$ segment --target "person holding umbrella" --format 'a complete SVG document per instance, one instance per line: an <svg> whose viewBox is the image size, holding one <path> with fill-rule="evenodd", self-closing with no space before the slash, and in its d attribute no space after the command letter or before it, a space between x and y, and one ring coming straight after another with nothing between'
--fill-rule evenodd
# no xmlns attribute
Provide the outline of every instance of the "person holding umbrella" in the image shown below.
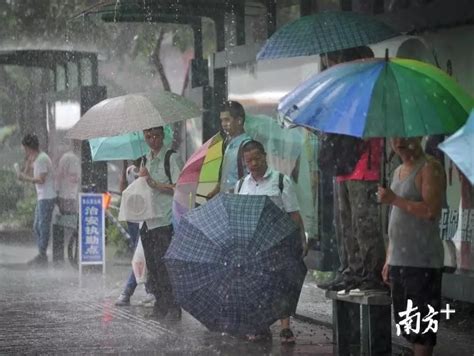
<svg viewBox="0 0 474 356"><path fill-rule="evenodd" d="M301 237L302 253L302 258L307 251L305 232L293 184L289 177L268 167L265 149L261 143L255 140L251 140L244 144L242 148L243 157L246 168L250 173L238 181L235 186L234 193L245 195L266 195L270 197L276 205L286 212L299 228ZM295 310L287 310L287 314L281 319L281 331L280 336L282 344L291 344L295 343L295 337L290 327L290 316ZM249 341L254 341L271 336L270 330L267 330L255 335L248 335Z"/></svg>
<svg viewBox="0 0 474 356"><path fill-rule="evenodd" d="M220 176L220 181L212 191L207 196L209 200L220 192L232 192L236 182L245 175L242 153L243 144L252 138L244 131L245 115L245 111L242 105L236 101L226 101L224 108L220 115L222 129L228 135L224 144L225 150L219 174Z"/></svg>
<svg viewBox="0 0 474 356"><path fill-rule="evenodd" d="M407 303L411 300L422 316L420 332L403 333L404 337L413 344L414 355L431 355L436 344L436 333L430 329L427 315L431 314L434 319L438 320L441 306L441 288L443 261L443 247L439 231L439 223L446 185L446 180L443 168L439 161L425 154L421 145L421 137L391 139L392 150L401 158L402 163L394 172L390 188L378 187L378 197L381 203L390 205L391 209L389 221L389 244L385 263L382 274L383 280L391 287L395 322L399 324L402 320L401 316L407 308ZM430 305L437 313L432 315Z"/></svg>
<svg viewBox="0 0 474 356"><path fill-rule="evenodd" d="M152 198L159 214L156 218L144 221L141 227L140 232L145 255L146 263L149 273L147 286L156 299L152 316L161 318L165 316L174 319L179 319L182 311L175 301L167 270L163 258L171 242L173 232L172 221L172 198L175 184L179 175L181 166L175 154L169 154L163 145L164 135L164 130L162 126L143 130L145 140L151 151L146 155L146 164L140 168L139 176L145 177L149 186L156 191ZM169 167L170 177L165 174L168 170L166 166L169 158Z"/></svg>
<svg viewBox="0 0 474 356"><path fill-rule="evenodd" d="M385 255L385 249L379 222L379 207L375 198L375 194L380 177L380 169L382 154L382 139L374 138L365 140L345 135L329 134L321 134L326 139L321 140L321 147L319 155L320 167L324 174L334 174L333 186L334 196L334 217L338 252L341 265L334 280L326 285L319 285L320 288L347 292L354 289L353 293L365 293L369 291L385 289L380 277ZM328 53L322 56L323 62L323 70L340 63L373 57L372 51L367 47L359 47Z"/></svg>

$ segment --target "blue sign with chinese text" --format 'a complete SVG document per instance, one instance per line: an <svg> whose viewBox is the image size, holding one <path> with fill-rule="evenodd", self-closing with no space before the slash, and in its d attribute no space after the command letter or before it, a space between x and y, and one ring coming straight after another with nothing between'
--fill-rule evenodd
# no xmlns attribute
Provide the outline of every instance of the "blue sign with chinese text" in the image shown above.
<svg viewBox="0 0 474 356"><path fill-rule="evenodd" d="M79 248L80 256L79 262L82 264L103 264L105 261L105 217L103 205L103 198L102 194L86 193L80 193L80 214L79 218L80 244Z"/></svg>

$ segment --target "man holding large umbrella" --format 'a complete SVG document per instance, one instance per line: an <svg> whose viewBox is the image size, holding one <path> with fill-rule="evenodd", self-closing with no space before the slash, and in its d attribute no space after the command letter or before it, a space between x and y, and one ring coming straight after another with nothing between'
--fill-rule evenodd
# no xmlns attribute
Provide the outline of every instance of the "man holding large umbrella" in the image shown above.
<svg viewBox="0 0 474 356"><path fill-rule="evenodd" d="M437 269L444 263L439 252L440 240L436 222L439 212L444 184L442 170L438 172L433 163L427 165L421 149L419 137L453 132L463 125L474 104L474 99L444 72L426 63L408 59L389 58L387 53L385 58L364 60L338 65L308 80L297 88L280 102L279 109L285 120L314 129L366 138L374 137L397 138L393 141L395 150L405 163L397 170L393 189L396 193L381 188L378 192L382 202L395 205L391 218L392 228L390 233L393 237L390 248L398 259L393 265ZM415 281L426 275L419 271L416 278L408 280L400 268L399 275L394 277L398 283L414 283L408 287L415 289L417 302L421 307L426 307L427 300L420 297L424 292L422 284ZM431 355L435 339L414 339L416 355ZM427 279L431 281L424 285L431 287L440 283L434 271ZM437 291L425 290L436 306L437 300ZM400 293L411 293L407 289L397 288ZM398 220L399 229L395 229L393 223ZM400 240L401 235L412 238ZM396 297L397 292L393 288L392 293ZM402 233L401 225L407 234ZM398 246L392 244L396 239ZM425 182L419 181L418 175ZM392 257L387 261L392 264Z"/></svg>
<svg viewBox="0 0 474 356"><path fill-rule="evenodd" d="M299 229L301 235L302 251L306 252L306 238L304 232L303 221L300 214L296 196L291 179L287 176L268 167L266 159L266 153L262 144L256 140L251 140L243 145L242 152L244 161L247 168L250 173L237 182L234 191L237 194L250 195L267 195L272 198L276 205L289 214L290 218L295 222ZM290 315L296 311L288 309L281 320L281 331L280 336L282 344L291 344L295 342L295 338L293 333L290 328ZM250 340L261 337L261 335L249 335ZM288 303L296 308L296 303L292 304Z"/></svg>

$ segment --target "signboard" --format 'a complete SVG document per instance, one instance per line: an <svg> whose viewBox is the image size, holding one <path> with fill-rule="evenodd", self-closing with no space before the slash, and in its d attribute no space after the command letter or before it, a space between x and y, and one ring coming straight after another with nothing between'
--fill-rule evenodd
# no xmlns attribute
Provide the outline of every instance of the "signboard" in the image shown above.
<svg viewBox="0 0 474 356"><path fill-rule="evenodd" d="M453 238L458 228L459 220L461 217L460 237L462 242L473 242L474 234L474 209L462 209L462 214L460 217L459 211L455 209L447 209L442 209L442 213L440 221L440 233L442 240L449 240Z"/></svg>
<svg viewBox="0 0 474 356"><path fill-rule="evenodd" d="M458 227L458 223L459 217L458 210L452 209L443 208L439 225L441 238L443 240L451 240L455 234Z"/></svg>
<svg viewBox="0 0 474 356"><path fill-rule="evenodd" d="M103 200L103 195L94 193L80 193L79 218L79 235L80 239L79 244L79 268L81 272L83 265L93 265L102 264L103 268L103 272L105 272L105 218Z"/></svg>
<svg viewBox="0 0 474 356"><path fill-rule="evenodd" d="M474 242L474 209L462 209L462 215L461 236L461 241L470 243Z"/></svg>

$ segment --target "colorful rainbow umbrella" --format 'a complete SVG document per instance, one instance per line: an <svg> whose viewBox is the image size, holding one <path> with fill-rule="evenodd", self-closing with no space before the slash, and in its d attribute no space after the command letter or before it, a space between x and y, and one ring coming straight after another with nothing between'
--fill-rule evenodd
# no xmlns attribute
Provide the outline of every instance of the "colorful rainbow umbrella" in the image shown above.
<svg viewBox="0 0 474 356"><path fill-rule="evenodd" d="M362 137L409 137L452 133L464 124L474 104L474 99L464 90L449 75L432 65L414 60L397 58L359 60L337 65L310 78L282 99L278 107L278 111L285 121L294 125L303 126L327 132Z"/></svg>
<svg viewBox="0 0 474 356"><path fill-rule="evenodd" d="M205 203L207 194L216 186L219 178L219 169L222 159L222 151L223 137L219 132L209 140L189 158L182 170L176 185L173 201L173 218L176 225L179 221L181 216L196 205Z"/></svg>

